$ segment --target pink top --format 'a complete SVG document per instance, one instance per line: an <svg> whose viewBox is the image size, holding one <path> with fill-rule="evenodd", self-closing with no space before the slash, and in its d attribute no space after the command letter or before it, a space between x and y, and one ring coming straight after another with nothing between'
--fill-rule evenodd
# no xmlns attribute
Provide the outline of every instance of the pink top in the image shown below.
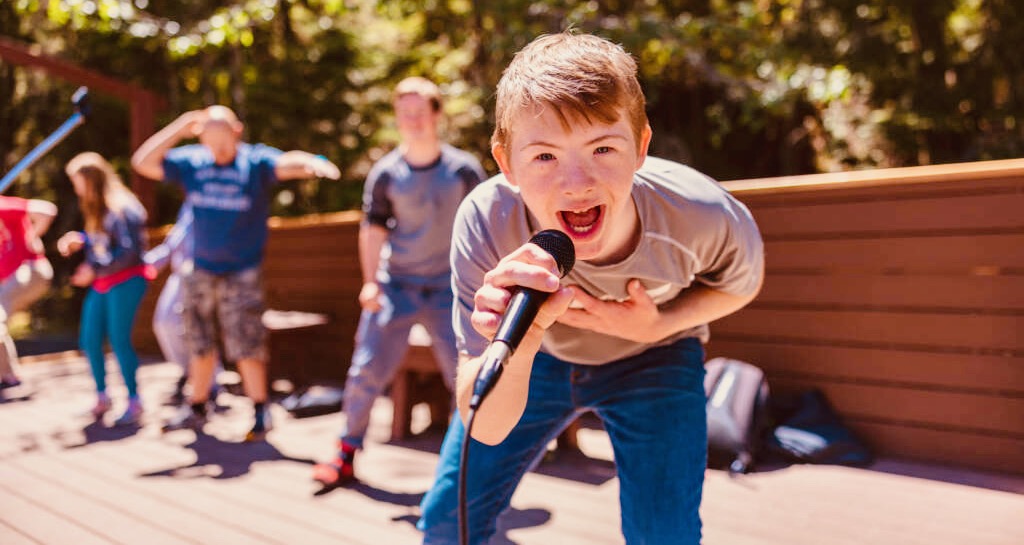
<svg viewBox="0 0 1024 545"><path fill-rule="evenodd" d="M28 200L16 197L0 196L0 281L5 280L15 272L21 264L27 260L41 259L45 257L41 252L40 245L36 243L37 238L33 231L28 212Z"/></svg>

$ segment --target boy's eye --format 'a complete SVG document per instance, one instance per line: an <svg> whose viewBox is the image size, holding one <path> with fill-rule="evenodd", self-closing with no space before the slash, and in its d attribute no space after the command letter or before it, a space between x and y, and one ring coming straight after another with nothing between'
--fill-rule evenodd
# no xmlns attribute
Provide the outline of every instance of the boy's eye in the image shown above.
<svg viewBox="0 0 1024 545"><path fill-rule="evenodd" d="M555 159L554 155L550 153L542 153L537 156L537 160L544 161L550 161Z"/></svg>
<svg viewBox="0 0 1024 545"><path fill-rule="evenodd" d="M609 153L614 149L609 146L600 146L595 149L595 153L600 154L601 154Z"/></svg>

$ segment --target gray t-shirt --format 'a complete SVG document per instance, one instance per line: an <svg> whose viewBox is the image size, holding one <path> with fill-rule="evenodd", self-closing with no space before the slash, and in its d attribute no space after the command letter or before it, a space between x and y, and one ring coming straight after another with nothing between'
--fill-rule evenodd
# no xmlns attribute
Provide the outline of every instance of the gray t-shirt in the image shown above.
<svg viewBox="0 0 1024 545"><path fill-rule="evenodd" d="M447 287L449 281L449 253L452 227L457 207L466 194L483 180L485 176L479 161L469 153L445 144L437 161L430 165L414 168L407 163L396 148L380 159L369 172L363 194L363 208L366 222L389 228L388 243L382 250L382 257L377 277L379 281L397 280L404 283L433 287Z"/></svg>
<svg viewBox="0 0 1024 545"><path fill-rule="evenodd" d="M580 260L563 280L563 285L577 285L598 299L622 301L628 297L626 286L630 279L639 279L657 305L668 303L695 282L735 295L749 295L757 289L763 269L763 242L750 211L712 179L687 166L650 156L634 177L632 196L639 214L642 236L634 253L617 263L599 266ZM460 205L454 228L451 256L452 283L456 299L453 321L460 352L473 356L483 353L489 341L475 331L471 323L475 291L482 285L484 273L494 268L501 258L527 242L538 230L537 222L528 212L517 190L500 174L477 187ZM583 364L602 364L638 354L652 346L668 344L682 338L696 337L706 342L710 333L706 324L673 335L653 344L638 343L556 323L546 333L541 350L564 361Z"/></svg>

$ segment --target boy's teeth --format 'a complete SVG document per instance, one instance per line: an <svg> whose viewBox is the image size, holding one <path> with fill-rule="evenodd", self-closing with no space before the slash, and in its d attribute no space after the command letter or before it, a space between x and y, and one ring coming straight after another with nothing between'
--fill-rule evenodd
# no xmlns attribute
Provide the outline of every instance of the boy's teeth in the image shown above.
<svg viewBox="0 0 1024 545"><path fill-rule="evenodd" d="M588 232L594 228L593 224L589 224L591 225L581 226L569 225L569 228L575 233L583 234Z"/></svg>
<svg viewBox="0 0 1024 545"><path fill-rule="evenodd" d="M599 214L599 210L596 206L582 211L567 211L563 213L567 223L576 227L589 225L593 223L597 220Z"/></svg>

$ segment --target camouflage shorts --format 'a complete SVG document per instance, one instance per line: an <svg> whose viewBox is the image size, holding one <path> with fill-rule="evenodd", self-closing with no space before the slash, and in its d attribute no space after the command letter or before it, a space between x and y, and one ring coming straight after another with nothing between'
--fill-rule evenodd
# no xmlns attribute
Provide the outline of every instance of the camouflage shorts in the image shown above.
<svg viewBox="0 0 1024 545"><path fill-rule="evenodd" d="M225 359L229 361L251 358L267 361L266 334L262 321L264 307L262 291L262 275L259 266L236 272L219 274L195 268L183 274L182 283L184 310L185 340L191 356L207 354L218 347L217 332L221 332Z"/></svg>

